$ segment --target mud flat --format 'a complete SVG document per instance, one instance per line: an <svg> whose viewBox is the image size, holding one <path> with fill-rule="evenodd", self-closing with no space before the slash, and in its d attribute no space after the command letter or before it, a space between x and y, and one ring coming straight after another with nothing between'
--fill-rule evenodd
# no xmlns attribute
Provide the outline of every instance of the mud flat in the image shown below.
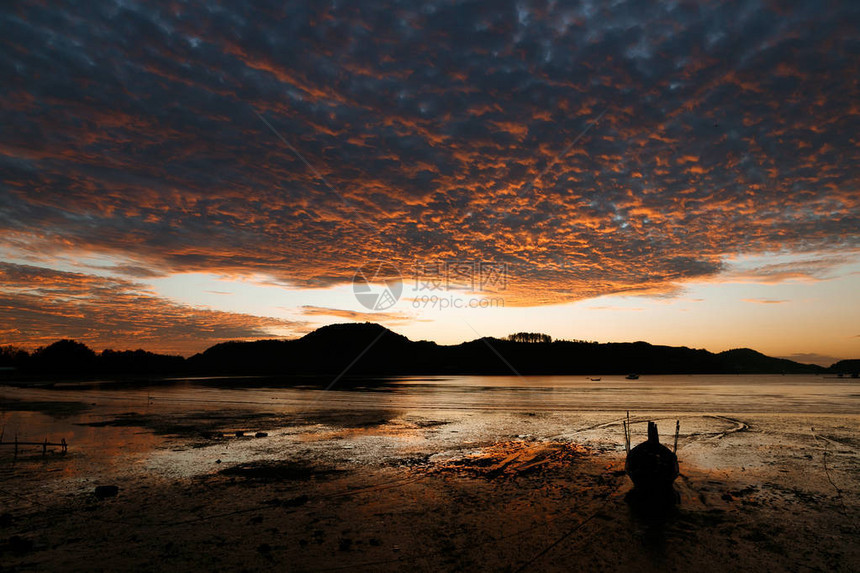
<svg viewBox="0 0 860 573"><path fill-rule="evenodd" d="M856 571L860 560L860 455L860 424L857 415L634 411L634 441L644 440L645 420L657 419L665 443L670 443L675 419L681 419L679 506L658 514L638 512L624 500L632 484L623 472L622 413L617 411L555 412L509 409L497 411L412 408L402 402L380 408L294 410L235 407L124 412L115 406L86 417L68 403L62 407L79 440L89 434L93 441L66 454L22 452L16 461L0 450L0 560L3 570L164 570L427 571L483 570L492 571ZM96 485L117 485L116 496L96 497Z"/></svg>

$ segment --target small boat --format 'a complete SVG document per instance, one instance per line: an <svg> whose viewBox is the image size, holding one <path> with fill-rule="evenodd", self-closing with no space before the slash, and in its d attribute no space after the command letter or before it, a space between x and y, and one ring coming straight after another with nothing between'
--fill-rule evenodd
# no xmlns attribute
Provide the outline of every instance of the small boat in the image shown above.
<svg viewBox="0 0 860 573"><path fill-rule="evenodd" d="M595 378L590 378L591 381L601 381L601 378L599 377Z"/></svg>
<svg viewBox="0 0 860 573"><path fill-rule="evenodd" d="M679 474L679 466L676 453L660 443L656 423L648 421L648 440L628 450L625 466L625 471L633 482L636 489L649 492L669 490ZM676 424L676 449L679 424Z"/></svg>
<svg viewBox="0 0 860 573"><path fill-rule="evenodd" d="M626 375L626 379L631 380L637 380L639 379L639 375L637 374L631 374L633 373Z"/></svg>

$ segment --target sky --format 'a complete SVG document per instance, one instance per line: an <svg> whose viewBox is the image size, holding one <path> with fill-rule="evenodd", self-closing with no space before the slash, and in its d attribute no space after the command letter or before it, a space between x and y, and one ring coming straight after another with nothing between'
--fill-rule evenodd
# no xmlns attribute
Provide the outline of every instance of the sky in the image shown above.
<svg viewBox="0 0 860 573"><path fill-rule="evenodd" d="M292 338L333 322L376 321L411 338L448 343L521 331L543 331L557 338L683 345L717 351L740 347L819 364L860 356L860 8L856 2L431 1L149 2L87 0L79 2L13 2L0 5L0 343L32 348L70 337L97 348L133 348L190 354L227 339Z"/></svg>

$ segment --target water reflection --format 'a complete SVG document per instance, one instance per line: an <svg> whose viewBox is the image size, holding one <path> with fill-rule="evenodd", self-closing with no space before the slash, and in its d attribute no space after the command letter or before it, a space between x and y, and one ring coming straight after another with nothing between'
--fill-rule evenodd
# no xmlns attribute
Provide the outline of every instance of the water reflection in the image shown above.
<svg viewBox="0 0 860 573"><path fill-rule="evenodd" d="M362 378L346 380L334 390L322 390L331 381L318 378L221 378L156 380L141 386L118 380L43 388L0 387L0 421L7 440L16 433L21 440L66 439L73 448L65 471L75 473L77 455L84 455L88 462L114 469L139 463L152 449L165 446L170 436L207 438L207 431L215 431L233 421L236 428L246 431L317 424L333 426L336 432L348 427L374 426L376 434L407 436L415 430L405 418L411 415L428 420L469 420L464 428L445 431L478 434L496 431L483 415L489 413L518 415L509 422L514 435L535 433L547 437L570 435L575 426L586 427L587 412L616 414L624 411L682 413L697 417L687 423L691 433L722 431L729 423L714 419L703 421L701 415L710 412L753 412L789 415L808 413L855 415L859 407L856 382L808 376L647 376L635 382L605 375L599 383L583 377L548 376L516 377L494 376L456 376L448 377ZM602 420L606 439L620 443L620 430Z"/></svg>

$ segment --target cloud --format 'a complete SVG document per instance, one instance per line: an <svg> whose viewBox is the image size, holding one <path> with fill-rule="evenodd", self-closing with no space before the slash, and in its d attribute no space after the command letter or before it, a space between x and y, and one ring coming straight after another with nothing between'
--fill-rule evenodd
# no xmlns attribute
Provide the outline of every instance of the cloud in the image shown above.
<svg viewBox="0 0 860 573"><path fill-rule="evenodd" d="M259 2L210 8L93 1L73 8L27 4L0 13L3 87L0 101L0 249L43 266L61 253L88 252L137 262L112 271L134 279L190 271L237 276L265 275L300 289L348 283L361 263L382 258L405 268L417 261L499 261L511 266L505 297L509 306L542 305L629 292L678 293L678 285L727 273L723 260L737 254L784 252L838 256L860 246L860 148L856 144L860 118L856 33L847 23L860 18L860 4L802 1L784 9L765 2L684 4L656 2L579 3L499 0L463 3L372 1L356 3ZM825 267L750 270L749 280L826 279ZM258 116L257 112L288 142L287 146Z"/></svg>
<svg viewBox="0 0 860 573"><path fill-rule="evenodd" d="M406 313L398 312L362 312L307 305L305 305L299 308L303 316L327 316L341 318L361 322L371 322L383 324L399 324L421 321Z"/></svg>
<svg viewBox="0 0 860 573"><path fill-rule="evenodd" d="M792 260L749 266L740 266L731 269L720 277L720 280L731 282L751 282L765 284L774 284L791 280L798 281L814 282L833 278L841 267L857 256L857 251L849 251L840 255L829 255L813 257L803 256Z"/></svg>
<svg viewBox="0 0 860 573"><path fill-rule="evenodd" d="M829 366L842 359L837 357L813 353L797 353L786 356L779 357L802 363L808 363L817 364L823 366Z"/></svg>
<svg viewBox="0 0 860 573"><path fill-rule="evenodd" d="M760 304L781 304L789 302L791 301L786 300L770 299L754 298L745 298L741 301L746 302Z"/></svg>
<svg viewBox="0 0 860 573"><path fill-rule="evenodd" d="M47 344L61 338L74 338L97 349L110 348L120 349L145 347L150 350L191 354L223 340L282 337L284 332L299 332L305 323L214 310L177 304L158 297L141 285L130 281L77 273L63 272L34 266L0 263L0 324L5 325L0 331L3 343L29 347Z"/></svg>
<svg viewBox="0 0 860 573"><path fill-rule="evenodd" d="M162 271L135 265L127 264L121 264L95 268L106 270L118 274L139 279L158 278L166 276L166 274Z"/></svg>

